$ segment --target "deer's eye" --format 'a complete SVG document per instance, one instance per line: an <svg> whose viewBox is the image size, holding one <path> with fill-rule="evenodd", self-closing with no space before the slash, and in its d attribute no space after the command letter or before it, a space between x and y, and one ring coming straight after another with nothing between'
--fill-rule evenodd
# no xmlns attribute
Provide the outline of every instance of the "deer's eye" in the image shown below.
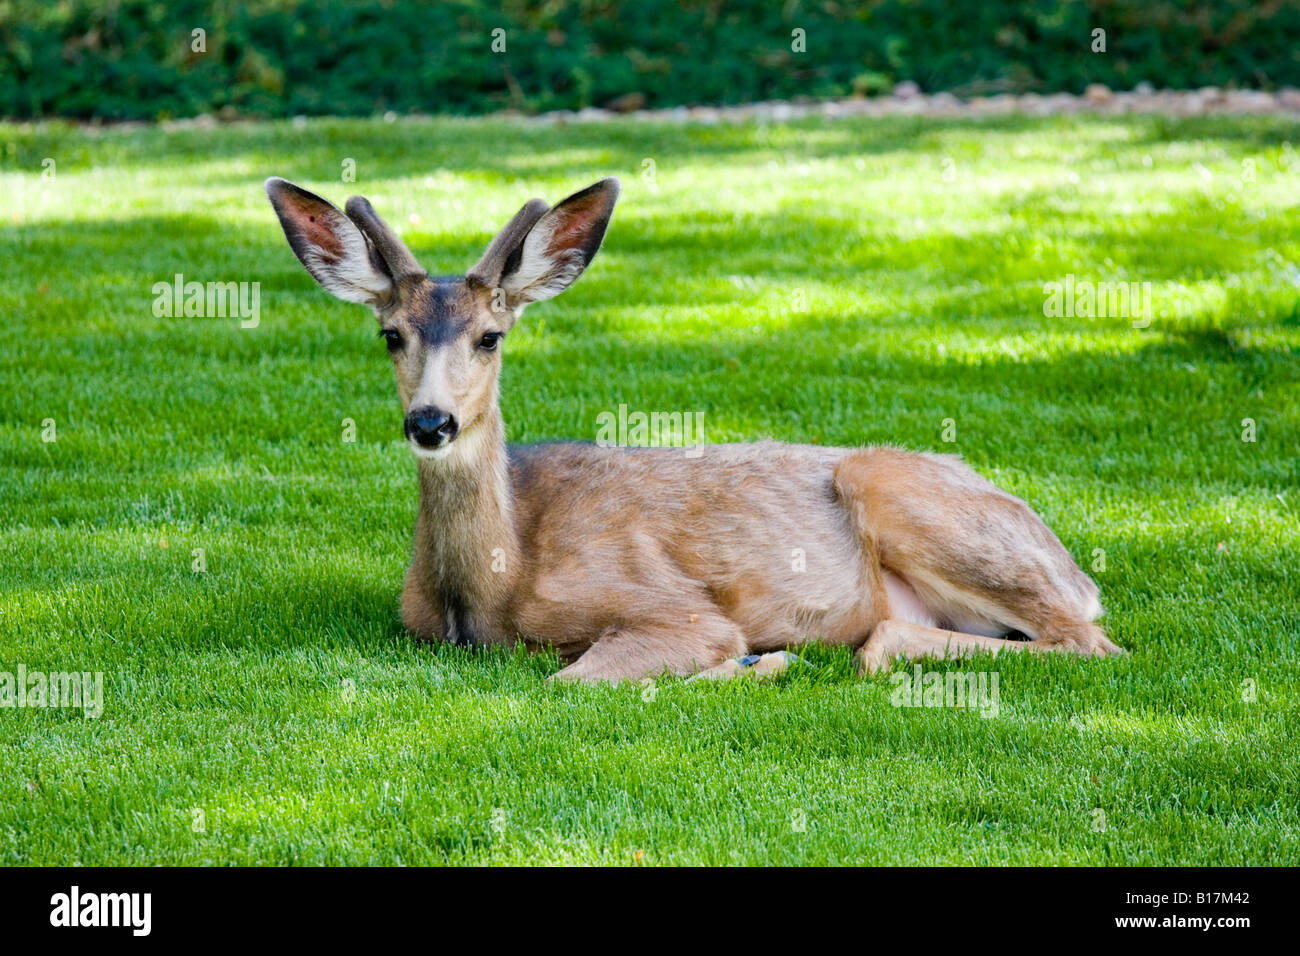
<svg viewBox="0 0 1300 956"><path fill-rule="evenodd" d="M385 340L387 346L390 351L396 351L402 347L403 341L400 333L395 329L380 329L379 336Z"/></svg>
<svg viewBox="0 0 1300 956"><path fill-rule="evenodd" d="M498 347L499 343L503 337L503 333L497 332L489 332L484 334L478 343L477 347L485 351L493 351Z"/></svg>

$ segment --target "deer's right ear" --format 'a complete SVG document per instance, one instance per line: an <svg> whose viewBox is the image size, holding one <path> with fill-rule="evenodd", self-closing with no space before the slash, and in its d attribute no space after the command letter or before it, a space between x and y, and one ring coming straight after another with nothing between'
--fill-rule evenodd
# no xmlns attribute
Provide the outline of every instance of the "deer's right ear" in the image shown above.
<svg viewBox="0 0 1300 956"><path fill-rule="evenodd" d="M266 179L264 188L277 215L289 245L305 268L325 290L346 301L378 306L388 301L393 291L393 282L382 258L359 228L345 213L322 198L278 177Z"/></svg>

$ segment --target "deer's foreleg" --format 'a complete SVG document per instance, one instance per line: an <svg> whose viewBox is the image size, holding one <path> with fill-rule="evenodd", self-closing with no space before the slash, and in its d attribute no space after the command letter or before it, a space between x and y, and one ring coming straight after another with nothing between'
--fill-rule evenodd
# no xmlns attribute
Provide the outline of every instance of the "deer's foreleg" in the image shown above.
<svg viewBox="0 0 1300 956"><path fill-rule="evenodd" d="M745 652L745 639L740 627L717 611L687 611L679 614L666 614L658 620L609 628L576 662L553 675L553 679L616 683L667 674L685 676L707 670Z"/></svg>

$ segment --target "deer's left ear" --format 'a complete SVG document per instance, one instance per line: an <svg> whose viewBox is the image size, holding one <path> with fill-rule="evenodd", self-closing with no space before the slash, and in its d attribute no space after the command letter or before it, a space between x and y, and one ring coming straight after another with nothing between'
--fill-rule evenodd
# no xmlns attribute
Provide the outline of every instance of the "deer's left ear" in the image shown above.
<svg viewBox="0 0 1300 956"><path fill-rule="evenodd" d="M499 283L512 309L554 297L572 285L591 262L600 247L621 190L619 179L611 177L602 180L562 201L539 218L518 246L505 257Z"/></svg>

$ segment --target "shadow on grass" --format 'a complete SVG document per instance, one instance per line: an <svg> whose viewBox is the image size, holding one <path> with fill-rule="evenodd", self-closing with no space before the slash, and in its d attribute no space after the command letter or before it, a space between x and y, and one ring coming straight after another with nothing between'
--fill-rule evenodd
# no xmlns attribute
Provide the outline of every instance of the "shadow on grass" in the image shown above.
<svg viewBox="0 0 1300 956"><path fill-rule="evenodd" d="M1116 448L1167 415L1203 454L1210 435L1229 434L1254 401L1248 393L1294 384L1296 348L1235 335L1238 329L1262 323L1235 310L1159 324L1139 337L1123 321L1044 320L1040 282L1060 277L1064 262L1038 264L1042 274L1011 289L998 287L1004 269L978 240L946 240L934 273L984 275L984 292L935 291L928 315L896 314L884 302L850 315L777 311L762 301L747 326L710 333L671 321L638 326L624 341L607 317L594 329L584 326L594 312L616 305L643 307L731 305L743 316L757 297L725 280L740 259L760 279L775 259L787 278L795 266L769 249L805 248L803 264L840 249L848 234L791 213L757 217L756 228L720 247L695 237L650 239L634 222L620 228L605 258L570 296L527 313L523 332L541 320L557 335L506 361L505 405L518 393L609 408L636 395L611 393L608 382L630 379L653 407L739 408L753 428L785 438L857 443L863 436L844 427L852 419L885 422L869 436L884 441L899 410L981 409L1005 415L1030 435L1049 427ZM282 443L315 433L315 416L344 404L330 398L355 367L353 355L369 322L363 311L334 301L316 287L287 249L268 209L264 229L238 228L209 217L148 217L89 225L58 222L7 230L0 239L24 256L95 264L85 280L111 275L92 313L110 303L113 316L138 315L138 322L85 314L85 289L52 289L24 300L36 321L19 345L40 354L41 367L105 381L106 397L141 406L118 426L148 432L162 416L139 387L146 380L191 412L167 422L174 442L209 440L211 423L198 420L203 404L231 407L240 427ZM260 281L266 324L252 335L215 320L176 320L152 316L153 284L181 272L187 279ZM989 335L1048 331L1078 334L1077 346L1040 359L986 349L976 358L925 352L925 328ZM891 245L883 232L860 244L882 250L871 258L883 270L899 258L925 282L924 243ZM1163 247L1177 220L1164 215L1127 228L1132 247ZM821 283L871 280L871 269L819 264L812 270ZM1279 441L1295 434L1295 402L1270 395ZM1225 390L1238 392L1233 419L1196 421L1195 412L1213 413ZM1110 253L1114 235L1092 229L1079 242L1098 259ZM698 265L669 282L662 260L667 250ZM1254 252L1241 247L1235 260L1193 264L1192 269L1241 268ZM434 258L450 258L455 247L469 264L481 244L438 246ZM125 231L151 237L144 251L121 241ZM298 318L302 304L318 309L330 324ZM28 448L19 460L37 468L47 458ZM892 294L922 296L931 290L912 284ZM290 401L289 386L307 390L311 401ZM573 437L536 433L524 408L524 436ZM276 321L286 302L293 302L294 322ZM210 265L216 249L227 255L222 266ZM94 425L98 407L80 411ZM214 362L231 362L235 374L225 373ZM57 339L38 334L58 328Z"/></svg>

